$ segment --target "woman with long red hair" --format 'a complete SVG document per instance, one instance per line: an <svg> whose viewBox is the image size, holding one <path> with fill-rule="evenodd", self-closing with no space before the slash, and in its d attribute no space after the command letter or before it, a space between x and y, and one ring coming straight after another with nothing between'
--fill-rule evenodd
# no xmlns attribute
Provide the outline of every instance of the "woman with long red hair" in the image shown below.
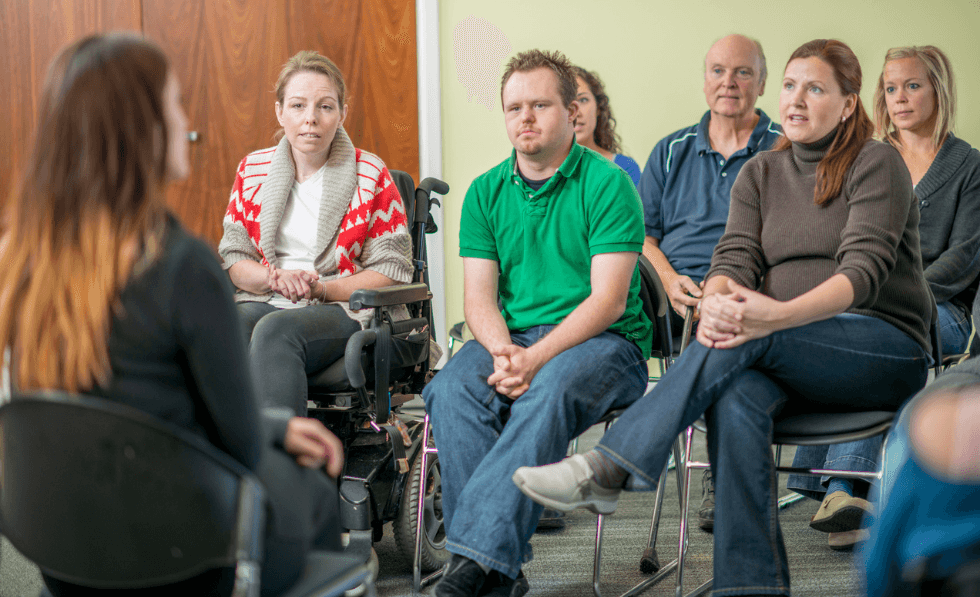
<svg viewBox="0 0 980 597"><path fill-rule="evenodd" d="M15 393L57 389L119 401L199 434L255 472L265 485L268 510L262 578L262 595L277 595L299 579L308 549L340 550L337 485L319 470L325 463L328 474L338 476L343 462L340 441L316 421L259 412L248 371L245 347L229 281L210 247L187 232L165 207L164 192L168 182L188 176L187 120L181 107L179 82L158 46L131 33L88 36L62 50L50 67L39 112L39 128L21 184L3 208L0 231L0 347L8 349ZM139 595L216 594L234 581L234 571L214 570L176 586L141 591ZM45 577L46 585L57 595L85 595L94 591Z"/></svg>

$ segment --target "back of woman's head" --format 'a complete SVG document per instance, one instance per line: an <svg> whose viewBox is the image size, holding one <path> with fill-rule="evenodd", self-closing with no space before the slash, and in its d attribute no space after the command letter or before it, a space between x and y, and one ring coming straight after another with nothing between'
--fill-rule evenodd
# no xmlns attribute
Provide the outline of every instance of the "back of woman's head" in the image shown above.
<svg viewBox="0 0 980 597"><path fill-rule="evenodd" d="M895 145L901 145L898 132L888 112L885 95L884 66L893 61L908 58L918 59L925 69L935 94L935 106L936 116L933 134L933 142L936 147L941 146L948 134L953 130L956 110L956 96L955 83L951 64L947 56L938 47L931 46L912 46L892 48L887 51L881 75L879 77L873 100L875 125L877 133L883 139Z"/></svg>
<svg viewBox="0 0 980 597"><path fill-rule="evenodd" d="M873 125L861 102L862 70L858 59L849 46L839 40L818 39L803 44L793 52L787 64L797 59L818 58L831 68L836 82L844 96L854 95L855 107L853 113L837 127L835 136L817 169L817 182L815 190L815 204L822 205L840 195L846 174L863 147L873 135ZM789 149L791 142L783 136L772 149L779 150Z"/></svg>
<svg viewBox="0 0 980 597"><path fill-rule="evenodd" d="M596 124L593 135L597 146L607 151L617 154L621 152L620 136L615 131L616 121L612 113L609 98L605 91L603 82L596 73L574 65L573 70L576 76L582 79L589 88L596 100Z"/></svg>
<svg viewBox="0 0 980 597"><path fill-rule="evenodd" d="M167 134L163 97L168 71L167 59L155 45L137 36L119 33L86 37L63 49L51 64L44 87L32 151L20 183L4 208L0 245L0 346L12 346L18 383L23 388L62 388L74 391L108 380L109 366L106 346L112 305L131 274L134 261L160 237L163 210L162 192L167 168Z"/></svg>

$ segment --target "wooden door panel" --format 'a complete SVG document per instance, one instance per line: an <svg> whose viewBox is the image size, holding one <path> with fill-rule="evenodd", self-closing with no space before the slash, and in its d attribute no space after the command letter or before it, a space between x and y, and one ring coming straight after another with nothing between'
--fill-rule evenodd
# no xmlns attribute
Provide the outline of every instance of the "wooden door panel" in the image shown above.
<svg viewBox="0 0 980 597"><path fill-rule="evenodd" d="M418 178L418 137L414 0L315 1L273 0L229 0L201 3L190 0L143 0L145 34L162 45L171 58L183 88L191 129L199 132L200 140L192 145L192 174L187 181L172 186L167 201L189 228L216 244L221 235L221 224L237 164L248 152L275 144L272 137L279 127L274 114L274 84L285 60L300 50L314 49L333 59L345 75L351 112L345 125L356 146L378 154L393 168L405 169Z"/></svg>
<svg viewBox="0 0 980 597"><path fill-rule="evenodd" d="M4 81L4 90L0 97L0 161L4 166L0 171L0 198L5 200L26 161L37 123L39 103L49 63L64 46L90 33L118 30L140 31L141 25L140 0L5 0L0 3L0 36L4 39L2 56L0 56L0 81Z"/></svg>
<svg viewBox="0 0 980 597"><path fill-rule="evenodd" d="M419 178L416 25L415 1L403 2L396 8L393 2L374 1L362 3L362 18L358 32L360 57L355 61L357 73L354 79L358 92L351 103L354 113L349 119L353 137L360 140L361 146L379 154L389 167L408 171L417 183Z"/></svg>

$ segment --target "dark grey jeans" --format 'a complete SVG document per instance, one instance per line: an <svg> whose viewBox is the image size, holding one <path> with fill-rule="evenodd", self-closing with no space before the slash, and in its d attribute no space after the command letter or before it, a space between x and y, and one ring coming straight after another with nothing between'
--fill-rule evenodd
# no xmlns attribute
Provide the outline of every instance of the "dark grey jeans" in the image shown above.
<svg viewBox="0 0 980 597"><path fill-rule="evenodd" d="M343 356L348 338L361 328L360 324L349 317L340 305L313 305L292 309L282 309L263 302L242 302L237 305L249 350L249 360L257 395L262 406L290 407L297 416L306 416L308 395L307 376L322 370Z"/></svg>

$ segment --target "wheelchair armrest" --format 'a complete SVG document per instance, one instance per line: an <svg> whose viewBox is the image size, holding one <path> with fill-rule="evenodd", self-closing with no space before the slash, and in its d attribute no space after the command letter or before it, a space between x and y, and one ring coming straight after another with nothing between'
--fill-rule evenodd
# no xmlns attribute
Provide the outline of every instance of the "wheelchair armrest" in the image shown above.
<svg viewBox="0 0 980 597"><path fill-rule="evenodd" d="M427 300L431 297L427 284L421 283L416 283L372 289L361 289L352 293L349 300L350 309L355 310L411 303Z"/></svg>

